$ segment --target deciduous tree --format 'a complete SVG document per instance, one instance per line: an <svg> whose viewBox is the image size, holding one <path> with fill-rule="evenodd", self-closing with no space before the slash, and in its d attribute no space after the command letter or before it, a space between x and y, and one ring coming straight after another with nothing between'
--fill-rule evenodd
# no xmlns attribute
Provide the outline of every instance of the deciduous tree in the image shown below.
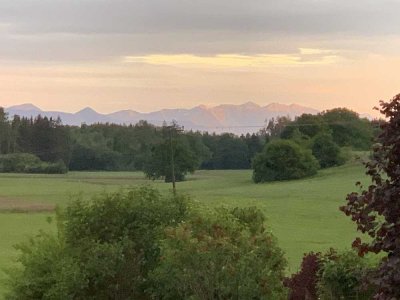
<svg viewBox="0 0 400 300"><path fill-rule="evenodd" d="M400 299L400 93L388 102L381 101L381 112L387 120L381 125L382 131L374 147L371 160L366 163L367 173L372 179L372 184L368 187L359 192L353 192L347 196L347 204L341 208L357 225L358 230L369 235L371 240L362 241L359 237L354 241L353 246L357 248L361 256L369 252L385 254L380 266L372 279L379 289L376 299Z"/></svg>

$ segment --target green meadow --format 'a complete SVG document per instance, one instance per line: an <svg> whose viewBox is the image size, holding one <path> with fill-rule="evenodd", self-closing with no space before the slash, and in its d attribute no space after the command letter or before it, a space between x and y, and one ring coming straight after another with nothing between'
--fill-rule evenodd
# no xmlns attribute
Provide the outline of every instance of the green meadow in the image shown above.
<svg viewBox="0 0 400 300"><path fill-rule="evenodd" d="M303 254L310 251L323 251L333 247L340 249L348 249L357 233L354 224L339 210L339 206L345 203L346 194L356 190L355 181L366 181L363 165L354 162L343 166L319 171L318 175L307 179L292 181L261 184L254 184L251 180L252 171L198 171L193 175L189 176L187 181L177 183L178 192L190 195L193 200L209 207L228 206L256 206L263 210L267 218L267 225L277 238L280 246L285 251L288 262L288 274L297 271ZM98 193L115 191L145 184L153 185L163 192L170 192L171 186L161 181L150 181L145 179L143 173L137 172L71 172L65 175L0 174L0 268L5 269L13 266L17 252L13 246L42 230L51 231L55 229L55 224L47 221L54 215L52 211L56 205L65 206L76 194L88 199ZM0 279L4 279L6 275L2 271Z"/></svg>

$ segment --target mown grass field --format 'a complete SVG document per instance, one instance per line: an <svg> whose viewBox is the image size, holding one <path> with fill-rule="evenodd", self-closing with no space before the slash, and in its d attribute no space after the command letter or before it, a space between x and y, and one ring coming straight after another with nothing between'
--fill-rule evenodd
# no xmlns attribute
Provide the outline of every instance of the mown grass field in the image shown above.
<svg viewBox="0 0 400 300"><path fill-rule="evenodd" d="M239 171L199 171L188 177L188 181L177 184L178 191L191 195L192 199L208 206L256 206L263 210L267 218L267 223L285 252L289 263L288 272L292 273L298 269L303 253L310 251L323 251L331 247L342 249L349 248L356 233L354 224L339 211L338 207L344 203L346 194L356 189L354 183L359 180L366 181L364 169L360 163L352 163L344 166L320 171L317 176L302 180L262 184L251 183L251 170ZM153 182L145 179L141 172L71 172L66 175L38 175L0 174L0 268L10 268L17 254L12 246L41 230L54 230L54 225L47 222L48 217L53 215L51 211L55 205L65 205L73 195L80 194L86 198L103 191L110 192L145 184L150 184L167 193L171 187L161 181ZM4 279L6 275L2 271L0 280ZM4 289L4 285L0 285L0 290ZM29 213L15 211L30 211Z"/></svg>

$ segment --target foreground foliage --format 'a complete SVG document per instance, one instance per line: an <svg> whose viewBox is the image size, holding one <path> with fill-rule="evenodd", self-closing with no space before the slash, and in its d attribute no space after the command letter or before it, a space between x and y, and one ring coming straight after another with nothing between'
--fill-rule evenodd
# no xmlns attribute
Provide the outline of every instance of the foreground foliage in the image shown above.
<svg viewBox="0 0 400 300"><path fill-rule="evenodd" d="M368 259L359 257L354 251L339 252L331 249L324 254L311 252L304 256L302 262L300 271L285 280L285 284L289 289L289 300L305 299L309 300L324 299L328 300L341 299L354 299L363 300L371 299L374 290L374 286L367 286L362 282L374 268L374 264Z"/></svg>
<svg viewBox="0 0 400 300"><path fill-rule="evenodd" d="M400 299L400 293L400 180L400 174L399 170L400 162L400 93L387 103L381 101L381 112L388 121L382 124L382 131L374 148L371 161L366 164L367 174L371 177L373 184L359 193L355 192L348 195L347 200L347 205L340 208L356 222L358 230L371 236L371 242L363 242L358 237L352 245L358 249L361 256L369 252L386 254L379 269L370 280L380 288L375 298L382 299Z"/></svg>
<svg viewBox="0 0 400 300"><path fill-rule="evenodd" d="M183 223L176 227L167 229L167 237L162 246L162 257L159 267L153 272L154 288L153 296L158 299L284 299L285 292L282 282L285 264L282 251L276 246L276 241L265 229L263 215L256 209L249 209L221 210L206 216L194 216L187 222Z"/></svg>
<svg viewBox="0 0 400 300"><path fill-rule="evenodd" d="M165 226L179 223L184 217L186 213L185 199L181 197L166 198L161 196L155 190L144 188L127 193L107 194L100 196L89 202L74 200L64 213L59 212L57 217L58 227L58 237L42 234L26 243L19 246L21 252L20 261L23 267L12 275L10 299L108 299L116 297L120 299L130 299L144 295L147 273L156 266L159 256L158 240L161 236Z"/></svg>
<svg viewBox="0 0 400 300"><path fill-rule="evenodd" d="M105 194L90 201L74 200L64 212L58 212L57 218L58 230L57 236L42 233L28 242L19 246L21 267L11 273L9 299L185 299L204 299L204 295L210 295L215 298L226 299L236 296L251 298L283 299L286 293L282 283L285 260L273 237L264 228L264 216L256 209L221 210L209 212L194 208L187 199L181 196L164 197L151 188L141 188L127 193Z"/></svg>
<svg viewBox="0 0 400 300"><path fill-rule="evenodd" d="M318 277L318 273L321 268L320 253L315 253L311 252L304 256L300 267L300 271L294 274L289 278L285 278L285 284L289 289L289 295L288 299L291 300L303 299L312 300L318 298L317 289Z"/></svg>
<svg viewBox="0 0 400 300"><path fill-rule="evenodd" d="M321 255L319 260L320 266L318 273L318 280L317 287L319 298L328 300L335 299L351 299L366 300L371 299L373 295L374 287L370 285L364 285L363 282L369 275L374 266L368 259L360 257L355 252L351 251L339 253L331 249L330 251L323 255Z"/></svg>

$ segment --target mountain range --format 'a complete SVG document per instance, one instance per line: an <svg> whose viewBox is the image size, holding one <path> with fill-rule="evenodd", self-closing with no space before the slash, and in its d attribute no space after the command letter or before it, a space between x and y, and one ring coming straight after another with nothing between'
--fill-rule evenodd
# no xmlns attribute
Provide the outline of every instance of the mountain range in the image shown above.
<svg viewBox="0 0 400 300"><path fill-rule="evenodd" d="M63 123L69 125L75 125L99 123L134 124L141 120L145 120L155 125L161 125L164 121L168 123L174 120L187 129L214 132L230 132L238 134L256 132L264 125L266 120L280 116L287 116L293 118L304 113L314 114L318 113L318 110L296 104L287 105L276 103L272 103L265 106L261 106L252 102L248 102L240 105L227 104L210 107L202 105L189 109L164 109L157 111L147 113L143 113L132 110L123 110L108 114L102 114L89 107L83 109L75 113L69 113L58 111L45 111L32 104L24 104L9 107L5 109L10 116L17 115L27 117L33 117L39 115L55 118L60 117Z"/></svg>

